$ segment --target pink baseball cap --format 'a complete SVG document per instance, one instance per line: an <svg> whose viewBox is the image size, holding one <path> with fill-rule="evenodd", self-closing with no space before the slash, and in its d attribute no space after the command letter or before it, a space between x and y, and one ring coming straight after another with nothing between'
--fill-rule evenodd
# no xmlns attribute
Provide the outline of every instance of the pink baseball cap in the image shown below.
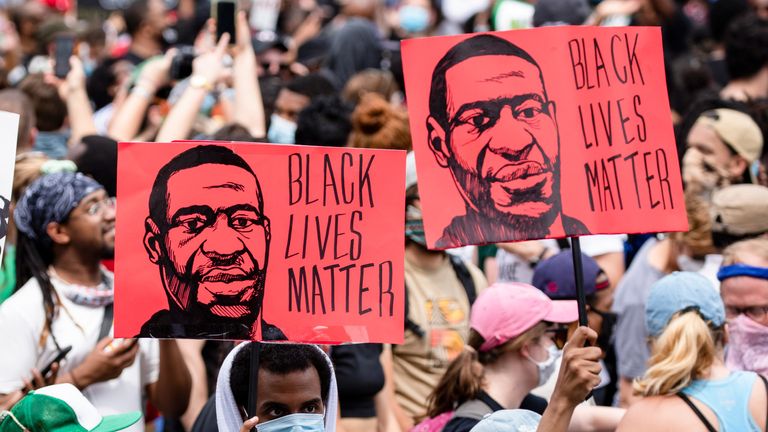
<svg viewBox="0 0 768 432"><path fill-rule="evenodd" d="M482 336L485 341L479 351L488 351L520 335L533 327L542 320L557 323L570 323L578 320L578 308L576 300L552 300L538 289L528 284L513 282L515 283L496 283L482 292L478 297L472 307L470 318L470 326Z"/></svg>

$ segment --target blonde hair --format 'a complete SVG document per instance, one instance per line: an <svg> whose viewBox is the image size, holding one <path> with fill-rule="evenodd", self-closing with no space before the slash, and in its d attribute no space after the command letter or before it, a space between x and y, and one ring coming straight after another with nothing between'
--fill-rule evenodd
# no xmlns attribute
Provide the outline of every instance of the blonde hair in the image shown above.
<svg viewBox="0 0 768 432"><path fill-rule="evenodd" d="M708 373L722 346L723 328L712 329L696 310L677 312L663 331L653 342L652 356L649 361L649 366L644 376L636 380L633 387L635 393L644 396L667 395L675 394L687 386L694 380L703 378Z"/></svg>
<svg viewBox="0 0 768 432"><path fill-rule="evenodd" d="M488 351L480 351L479 349L485 341L474 329L470 329L470 336L464 351L450 363L446 371L428 398L428 404L427 417L433 417L452 410L457 406L465 402L476 398L482 389L485 382L484 375L484 366L495 363L504 353L518 351L528 342L543 335L546 327L543 322L539 322L531 328L514 338Z"/></svg>
<svg viewBox="0 0 768 432"><path fill-rule="evenodd" d="M407 112L394 107L381 96L375 93L366 93L362 98L352 114L352 124L353 128L349 141L349 147L409 150L411 149L411 138Z"/></svg>
<svg viewBox="0 0 768 432"><path fill-rule="evenodd" d="M753 255L765 261L768 261L768 238L754 238L734 243L726 248L723 252L723 265L730 265L742 262L744 255Z"/></svg>
<svg viewBox="0 0 768 432"><path fill-rule="evenodd" d="M38 178L43 176L42 167L49 159L45 154L37 152L31 152L18 155L16 160L12 187L12 201L15 202L19 199L28 186Z"/></svg>

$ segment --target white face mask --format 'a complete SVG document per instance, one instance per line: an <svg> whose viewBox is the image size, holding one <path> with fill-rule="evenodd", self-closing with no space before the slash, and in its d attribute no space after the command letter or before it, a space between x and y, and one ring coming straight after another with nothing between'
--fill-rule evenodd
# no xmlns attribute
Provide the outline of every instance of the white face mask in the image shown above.
<svg viewBox="0 0 768 432"><path fill-rule="evenodd" d="M267 135L268 141L272 143L283 144L295 144L295 135L297 127L297 124L276 114L272 114L270 118L270 126Z"/></svg>
<svg viewBox="0 0 768 432"><path fill-rule="evenodd" d="M558 350L555 345L551 345L548 349L549 356L546 360L539 362L533 359L529 355L527 358L538 367L539 376L537 387L546 384L555 371L556 361L562 355L562 351Z"/></svg>
<svg viewBox="0 0 768 432"><path fill-rule="evenodd" d="M324 418L322 414L315 414L299 413L285 416L272 420L258 424L256 428L258 432L324 432Z"/></svg>

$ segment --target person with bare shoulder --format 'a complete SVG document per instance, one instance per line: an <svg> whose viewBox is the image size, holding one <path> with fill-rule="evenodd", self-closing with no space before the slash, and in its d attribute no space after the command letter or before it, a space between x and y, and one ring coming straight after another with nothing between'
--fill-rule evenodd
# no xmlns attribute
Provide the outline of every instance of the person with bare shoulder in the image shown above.
<svg viewBox="0 0 768 432"><path fill-rule="evenodd" d="M646 308L646 325L652 338L652 354L646 374L634 383L634 391L644 398L631 406L618 428L618 432L647 431L745 431L756 432L766 430L768 419L766 392L768 383L763 377L753 372L731 371L724 364L724 346L728 340L725 309L719 295L704 276L690 272L676 272L661 279L652 287Z"/></svg>

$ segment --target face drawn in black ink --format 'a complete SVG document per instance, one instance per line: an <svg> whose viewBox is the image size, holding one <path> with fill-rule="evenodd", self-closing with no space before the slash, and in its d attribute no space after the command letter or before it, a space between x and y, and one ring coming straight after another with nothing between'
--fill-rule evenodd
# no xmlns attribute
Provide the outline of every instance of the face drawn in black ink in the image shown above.
<svg viewBox="0 0 768 432"><path fill-rule="evenodd" d="M181 153L159 170L150 196L149 215L145 223L144 245L150 260L159 267L160 276L168 298L169 309L156 313L142 328L141 336L164 337L198 337L228 339L276 339L266 334L280 332L277 328L260 320L262 335L252 333L260 316L265 286L270 240L270 223L264 212L263 197L259 181L251 167L239 156L226 147L207 145L192 148Z"/></svg>
<svg viewBox="0 0 768 432"><path fill-rule="evenodd" d="M548 97L541 68L529 54L514 44L493 35L479 35L465 40L452 47L438 63L433 72L429 102L430 114L426 121L429 147L440 166L449 169L457 189L465 202L466 214L454 218L436 244L438 248L512 240L543 238L549 235L554 224L561 223L566 235L588 234L588 230L580 221L561 214L559 140L555 102Z"/></svg>

